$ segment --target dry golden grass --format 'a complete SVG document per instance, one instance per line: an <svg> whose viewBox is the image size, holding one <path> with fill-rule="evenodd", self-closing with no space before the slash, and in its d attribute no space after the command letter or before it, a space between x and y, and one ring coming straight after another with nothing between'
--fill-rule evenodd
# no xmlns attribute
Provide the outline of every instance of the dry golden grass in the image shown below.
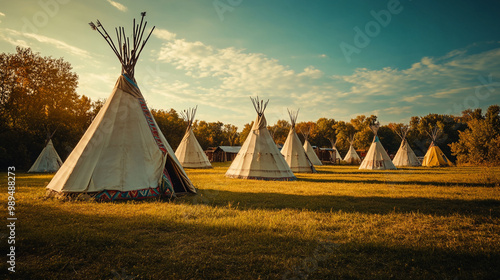
<svg viewBox="0 0 500 280"><path fill-rule="evenodd" d="M65 202L44 199L44 187L53 175L17 174L17 265L15 274L7 274L5 261L0 266L3 274L14 279L291 279L500 279L500 168L455 167L451 168L410 168L392 171L361 171L351 166L319 166L319 174L297 174L297 182L274 182L231 179L223 177L228 165L218 163L213 170L188 170L188 174L199 190L199 195L182 197L170 203L158 201L107 203L83 202ZM6 190L0 196L3 200L0 211L6 212ZM6 173L0 176L1 184L6 186ZM2 248L8 246L2 237Z"/></svg>

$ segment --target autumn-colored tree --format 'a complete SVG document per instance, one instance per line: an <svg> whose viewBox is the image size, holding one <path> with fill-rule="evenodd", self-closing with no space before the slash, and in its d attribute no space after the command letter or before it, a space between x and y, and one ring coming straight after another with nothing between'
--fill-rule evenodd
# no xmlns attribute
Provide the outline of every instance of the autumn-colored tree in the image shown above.
<svg viewBox="0 0 500 280"><path fill-rule="evenodd" d="M301 141L303 144L305 141L304 135L308 130L309 132L308 140L313 146L317 146L316 140L318 137L318 129L317 124L311 121L307 121L309 122L300 122L296 124L296 130Z"/></svg>

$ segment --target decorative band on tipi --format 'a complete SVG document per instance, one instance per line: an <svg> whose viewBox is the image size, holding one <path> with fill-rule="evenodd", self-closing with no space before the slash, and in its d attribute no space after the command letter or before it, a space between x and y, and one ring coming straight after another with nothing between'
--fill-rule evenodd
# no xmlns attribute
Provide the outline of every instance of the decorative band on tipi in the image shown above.
<svg viewBox="0 0 500 280"><path fill-rule="evenodd" d="M142 13L140 24L134 24L133 40L127 39L123 26L117 29L118 48L99 21L90 24L92 28L100 33L110 46L122 64L122 72L110 96L72 152L48 185L47 190L47 196L63 198L78 196L89 196L96 200L105 201L128 199L141 199L157 197L171 197L177 194L186 193L196 193L196 190L179 162L147 106L134 78L134 68L140 54L154 28L150 32L145 40L141 42L147 23L143 21L145 13Z"/></svg>

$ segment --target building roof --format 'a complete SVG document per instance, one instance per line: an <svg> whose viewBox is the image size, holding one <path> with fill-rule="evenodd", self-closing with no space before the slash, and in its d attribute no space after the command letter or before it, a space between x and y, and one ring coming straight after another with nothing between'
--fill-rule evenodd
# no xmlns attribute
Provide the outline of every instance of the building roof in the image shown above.
<svg viewBox="0 0 500 280"><path fill-rule="evenodd" d="M227 153L238 153L240 151L241 147L242 146L221 146L217 147L217 149L221 149L223 151Z"/></svg>

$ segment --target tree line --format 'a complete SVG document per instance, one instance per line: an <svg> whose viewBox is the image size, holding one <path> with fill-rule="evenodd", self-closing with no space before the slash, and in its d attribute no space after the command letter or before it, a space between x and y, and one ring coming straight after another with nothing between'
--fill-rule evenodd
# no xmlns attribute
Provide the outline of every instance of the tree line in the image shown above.
<svg viewBox="0 0 500 280"><path fill-rule="evenodd" d="M76 93L78 82L78 75L72 71L71 65L60 58L44 57L28 48L17 47L14 54L0 53L0 168L14 165L19 169L28 169L43 148L49 135L54 134L52 139L57 150L63 160L68 156L99 111L105 101L99 100L93 101L84 95L80 96ZM423 156L431 141L428 132L433 127L438 126L441 132L436 142L448 157L459 164L490 165L500 165L500 107L492 104L485 113L480 109L470 109L463 112L461 116L434 114L412 117L409 124L411 129L407 136L408 141L417 155ZM360 115L347 122L328 118L321 118L314 122L310 121L297 123L296 128L302 141L304 137L300 132L310 128L309 141L314 145L320 147L331 147L332 142L337 142L337 147L343 156L349 148L349 137L355 134L354 147L359 150L368 150L374 135L369 128L370 124L377 120L377 116L368 116ZM193 125L193 130L202 148L238 145L243 144L254 122L245 124L241 132L232 124L196 120ZM161 110L152 109L152 113L174 151L179 144L184 134L187 124L175 109ZM390 123L379 128L378 135L389 154L396 154L402 139L395 133L403 124L398 123ZM284 144L291 125L287 120L278 120L275 124L267 126L277 144Z"/></svg>

